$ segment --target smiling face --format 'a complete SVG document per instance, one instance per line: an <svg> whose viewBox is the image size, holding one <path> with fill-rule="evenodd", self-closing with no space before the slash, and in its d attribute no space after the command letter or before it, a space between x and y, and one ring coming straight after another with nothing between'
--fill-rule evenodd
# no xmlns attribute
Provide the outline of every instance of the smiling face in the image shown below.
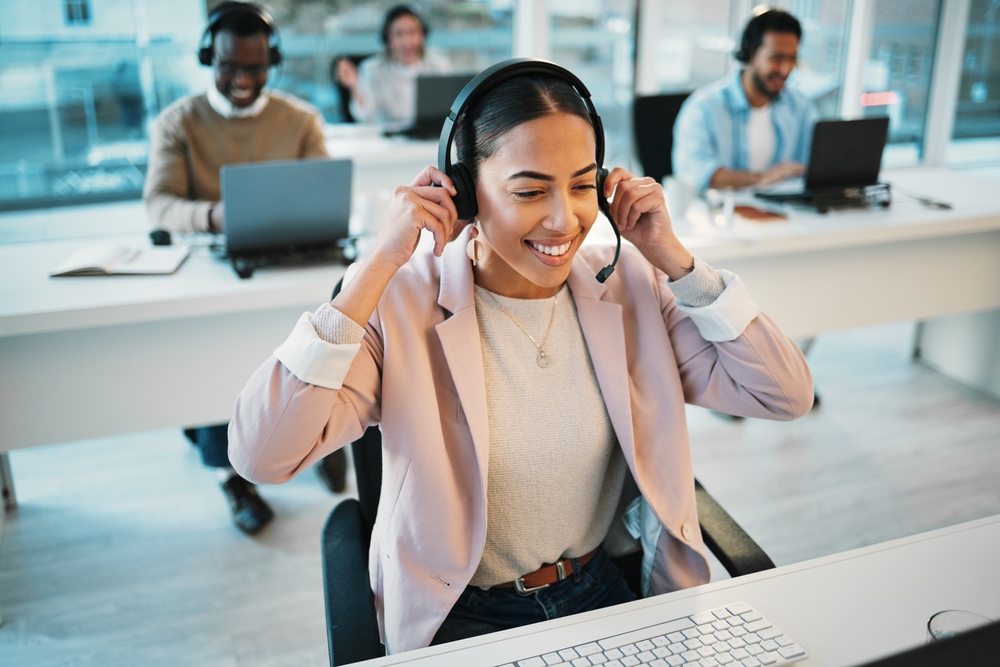
<svg viewBox="0 0 1000 667"><path fill-rule="evenodd" d="M242 108L251 106L260 95L267 82L270 57L267 33L261 32L245 36L239 36L228 30L220 30L214 37L215 50L214 67L215 84L218 91L236 107Z"/></svg>
<svg viewBox="0 0 1000 667"><path fill-rule="evenodd" d="M418 19L414 15L404 14L392 22L387 32L389 53L394 60L403 64L411 64L417 61L423 55L424 43L423 29Z"/></svg>
<svg viewBox="0 0 1000 667"><path fill-rule="evenodd" d="M759 93L771 100L782 91L788 77L797 65L797 56L800 39L793 33L787 33L768 31L764 34L762 42L748 65L755 87Z"/></svg>
<svg viewBox="0 0 1000 667"><path fill-rule="evenodd" d="M574 114L556 113L521 124L504 135L500 149L480 164L476 184L481 232L479 238L485 246L484 256L475 269L475 283L497 294L515 298L547 298L557 293L569 275L572 260L598 216L596 184L596 143L594 131L589 122Z"/></svg>

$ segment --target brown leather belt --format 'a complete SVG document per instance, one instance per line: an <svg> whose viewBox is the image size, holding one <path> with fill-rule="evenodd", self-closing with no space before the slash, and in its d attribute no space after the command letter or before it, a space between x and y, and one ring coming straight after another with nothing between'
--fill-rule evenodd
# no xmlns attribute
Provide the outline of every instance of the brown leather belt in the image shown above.
<svg viewBox="0 0 1000 667"><path fill-rule="evenodd" d="M597 553L599 547L576 559L565 558L553 564L544 565L538 569L525 575L514 581L497 584L493 588L507 588L514 587L521 595L527 595L535 591L544 589L557 582L565 579L574 573L573 560L576 560L581 568L587 564Z"/></svg>

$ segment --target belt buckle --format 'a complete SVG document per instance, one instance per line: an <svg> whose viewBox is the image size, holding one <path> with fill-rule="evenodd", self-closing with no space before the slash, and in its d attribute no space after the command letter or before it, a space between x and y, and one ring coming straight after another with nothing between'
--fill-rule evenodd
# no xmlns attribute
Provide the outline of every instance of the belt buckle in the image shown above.
<svg viewBox="0 0 1000 667"><path fill-rule="evenodd" d="M514 585L515 589L520 595L525 596L530 594L533 592L545 589L551 586L551 583L548 583L532 587L524 587L524 577L520 577L514 581ZM558 560L555 564L559 581L565 580L566 576L565 567L562 560Z"/></svg>

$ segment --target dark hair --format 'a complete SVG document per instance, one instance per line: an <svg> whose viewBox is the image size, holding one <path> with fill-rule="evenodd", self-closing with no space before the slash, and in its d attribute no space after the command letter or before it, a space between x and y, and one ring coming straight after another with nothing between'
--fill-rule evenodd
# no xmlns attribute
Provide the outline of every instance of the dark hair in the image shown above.
<svg viewBox="0 0 1000 667"><path fill-rule="evenodd" d="M388 51L389 39L389 32L393 23L400 18L406 16L411 16L417 20L425 38L430 31L428 25L418 11L416 7L408 4L400 4L392 7L386 12L380 34L382 42Z"/></svg>
<svg viewBox="0 0 1000 667"><path fill-rule="evenodd" d="M268 36L271 36L271 28L265 20L256 14L248 12L237 12L224 16L216 23L212 30L213 37L222 31L228 31L240 37L245 37L261 33Z"/></svg>
<svg viewBox="0 0 1000 667"><path fill-rule="evenodd" d="M802 36L801 24L793 15L783 10L770 9L754 17L748 22L742 37L740 49L734 54L737 60L743 63L748 63L752 60L762 43L766 32L793 34L800 40Z"/></svg>
<svg viewBox="0 0 1000 667"><path fill-rule="evenodd" d="M465 165L475 179L478 174L479 165L498 151L502 137L509 131L526 122L557 113L568 113L582 118L592 125L591 119L582 97L570 83L552 76L542 75L528 75L514 77L489 90L468 108L457 121L455 140L458 161Z"/></svg>

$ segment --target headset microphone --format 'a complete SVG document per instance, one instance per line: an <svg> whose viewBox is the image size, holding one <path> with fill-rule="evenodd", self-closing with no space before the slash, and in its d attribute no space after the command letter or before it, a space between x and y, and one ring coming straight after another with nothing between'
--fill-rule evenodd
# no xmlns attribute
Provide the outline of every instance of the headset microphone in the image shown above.
<svg viewBox="0 0 1000 667"><path fill-rule="evenodd" d="M602 285L614 271L619 258L621 247L621 233L611 215L609 203L603 195L603 185L608 174L607 170L602 167L599 170L598 183L602 191L599 196L599 206L601 211L608 219L612 227L616 237L616 247L613 260L610 265L606 266L597 273L596 278Z"/></svg>

